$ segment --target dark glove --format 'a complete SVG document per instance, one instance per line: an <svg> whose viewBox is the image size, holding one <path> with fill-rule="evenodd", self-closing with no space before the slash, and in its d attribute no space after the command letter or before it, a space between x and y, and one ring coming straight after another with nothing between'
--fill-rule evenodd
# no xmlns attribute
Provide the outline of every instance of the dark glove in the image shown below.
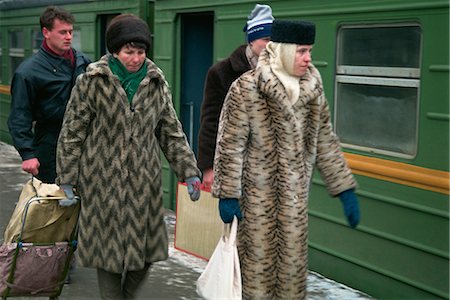
<svg viewBox="0 0 450 300"><path fill-rule="evenodd" d="M199 177L195 176L194 176L186 179L185 181L187 185L188 192L192 201L196 201L199 199L200 195L200 188L201 182Z"/></svg>
<svg viewBox="0 0 450 300"><path fill-rule="evenodd" d="M220 216L223 222L226 223L232 223L234 216L235 216L240 220L242 220L242 214L240 209L238 200L235 198L220 198L219 201L219 210Z"/></svg>
<svg viewBox="0 0 450 300"><path fill-rule="evenodd" d="M74 194L73 190L73 186L68 184L62 184L64 185L60 185L60 187L64 192L67 198L59 200L59 205L63 207L67 207L69 206L76 205L79 199L79 197L76 197Z"/></svg>
<svg viewBox="0 0 450 300"><path fill-rule="evenodd" d="M339 197L343 205L345 215L347 218L349 224L352 228L356 228L360 220L360 213L358 200L352 188L339 194Z"/></svg>

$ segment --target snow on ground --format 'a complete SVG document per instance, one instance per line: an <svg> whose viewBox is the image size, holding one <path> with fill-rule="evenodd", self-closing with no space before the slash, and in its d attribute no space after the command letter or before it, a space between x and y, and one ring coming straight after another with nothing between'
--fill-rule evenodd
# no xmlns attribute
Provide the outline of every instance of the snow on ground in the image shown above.
<svg viewBox="0 0 450 300"><path fill-rule="evenodd" d="M310 300L354 300L373 299L373 298L359 291L327 278L315 272L310 271L307 280L307 290L308 294L307 299ZM174 243L170 240L169 249L169 255L170 259L181 265L189 268L200 274L206 266L207 262L202 259L174 248ZM169 211L165 217L166 224L168 227L169 233L172 232L176 222L176 218L174 213Z"/></svg>

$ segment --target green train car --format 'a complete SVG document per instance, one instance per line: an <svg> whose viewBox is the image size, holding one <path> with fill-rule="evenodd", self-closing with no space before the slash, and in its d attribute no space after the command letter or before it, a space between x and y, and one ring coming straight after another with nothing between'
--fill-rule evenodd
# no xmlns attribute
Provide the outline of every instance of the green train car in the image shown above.
<svg viewBox="0 0 450 300"><path fill-rule="evenodd" d="M334 115L334 125L360 186L357 192L361 202L362 221L357 230L351 230L345 224L339 202L329 197L318 174L314 177L310 205L309 264L311 269L381 299L410 299L449 298L449 46L449 1L396 0L352 1L318 0L314 1L298 0L294 1L261 1L272 6L274 18L303 19L315 22L317 29L316 42L313 53L313 62L322 74L326 94ZM204 74L209 65L229 55L237 45L244 43L242 29L247 15L256 1L185 1L163 0L155 3L155 60L164 69L173 89L183 120L195 149L195 140Z"/></svg>
<svg viewBox="0 0 450 300"><path fill-rule="evenodd" d="M271 5L274 17L281 19L301 19L315 22L317 33L312 61L321 72L328 101L332 110L334 127L340 138L348 161L358 180L362 219L359 227L355 231L346 226L340 203L328 195L318 173L314 175L309 207L309 268L379 299L449 299L449 14L449 2L445 0L314 0L279 0L267 1L225 0L87 1L0 1L0 140L10 142L6 121L9 111L9 84L14 68L37 48L38 15L47 3L58 4L73 12L77 20L75 46L96 60L105 52L104 31L109 20L118 13L132 12L147 20L153 33L154 46L150 55L163 70L172 89L174 103L192 147L196 152L200 110L205 74L213 63L228 56L238 45L245 43L243 28L248 14L257 2ZM176 179L166 164L164 168L165 207L175 209Z"/></svg>

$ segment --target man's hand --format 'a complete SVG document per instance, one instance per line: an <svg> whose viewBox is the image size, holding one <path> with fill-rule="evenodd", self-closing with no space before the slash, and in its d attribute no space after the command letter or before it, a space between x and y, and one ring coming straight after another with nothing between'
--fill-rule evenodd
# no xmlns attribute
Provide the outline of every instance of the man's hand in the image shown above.
<svg viewBox="0 0 450 300"><path fill-rule="evenodd" d="M204 187L206 188L210 188L212 186L214 179L214 173L213 169L208 169L204 171L203 178L203 182L202 182Z"/></svg>
<svg viewBox="0 0 450 300"><path fill-rule="evenodd" d="M32 159L24 160L22 163L22 170L33 175L34 176L35 176L39 173L39 169L40 165L39 160L36 158L30 158Z"/></svg>

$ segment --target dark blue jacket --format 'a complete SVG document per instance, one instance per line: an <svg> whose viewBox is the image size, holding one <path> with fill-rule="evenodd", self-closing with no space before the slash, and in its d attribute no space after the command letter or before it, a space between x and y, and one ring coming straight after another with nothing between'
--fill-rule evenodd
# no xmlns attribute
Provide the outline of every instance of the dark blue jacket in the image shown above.
<svg viewBox="0 0 450 300"><path fill-rule="evenodd" d="M38 158L40 163L38 178L45 182L54 182L56 175L55 157L57 140L60 132L65 109L77 76L85 71L90 59L81 52L74 51L76 62L75 69L67 59L51 54L41 47L37 53L22 63L17 69L13 77L11 87L11 109L8 124L9 130L15 146L23 160Z"/></svg>

